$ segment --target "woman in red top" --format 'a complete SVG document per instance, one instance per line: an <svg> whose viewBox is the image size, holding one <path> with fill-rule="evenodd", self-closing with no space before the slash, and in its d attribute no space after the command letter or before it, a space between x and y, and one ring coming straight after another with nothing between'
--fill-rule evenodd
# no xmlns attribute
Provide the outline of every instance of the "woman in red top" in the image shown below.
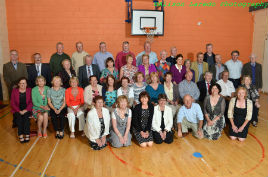
<svg viewBox="0 0 268 177"><path fill-rule="evenodd" d="M83 88L78 87L78 78L76 77L71 77L70 79L70 83L71 87L67 89L66 88L65 95L66 103L68 107L67 109L68 113L67 116L71 133L70 138L75 138L74 131L75 133L75 118L77 117L79 120L79 131L83 131L84 130L85 120L83 109L84 100L83 89Z"/></svg>

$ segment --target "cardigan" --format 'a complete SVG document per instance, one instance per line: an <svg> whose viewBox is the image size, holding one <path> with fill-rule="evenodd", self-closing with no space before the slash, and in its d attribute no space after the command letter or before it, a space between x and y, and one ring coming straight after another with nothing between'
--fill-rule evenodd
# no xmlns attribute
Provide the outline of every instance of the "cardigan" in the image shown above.
<svg viewBox="0 0 268 177"><path fill-rule="evenodd" d="M10 104L11 106L11 112L13 113L21 111L19 105L20 105L19 100L19 89L17 88L13 88L11 96ZM32 111L33 104L32 101L31 92L31 88L26 88L26 103L27 105L26 110L30 112Z"/></svg>
<svg viewBox="0 0 268 177"><path fill-rule="evenodd" d="M148 73L149 74L153 72L157 72L157 70L154 64L149 64ZM144 64L143 66L142 64L138 66L138 71L142 72L144 75L144 80L143 81L147 80L146 79L145 70Z"/></svg>
<svg viewBox="0 0 268 177"><path fill-rule="evenodd" d="M75 99L71 92L72 91L72 87L71 87L67 89L66 88L65 95L66 103L68 107L72 106L76 106L79 105L84 104L84 101L83 88L79 87L77 87L78 89L78 93Z"/></svg>
<svg viewBox="0 0 268 177"><path fill-rule="evenodd" d="M87 85L89 86L85 87L84 92L84 100L85 104L90 105L92 104L93 99L92 94L93 94L92 90L92 86L91 85ZM97 89L99 93L100 96L102 96L102 87L101 85L97 85Z"/></svg>
<svg viewBox="0 0 268 177"><path fill-rule="evenodd" d="M61 71L58 75L60 76L60 77L62 81L62 85L63 83L62 87L66 89L70 87L70 82L69 84L70 79L70 75L68 74L66 70ZM70 70L72 77L75 76L76 76L76 74L74 70L72 69L70 69Z"/></svg>
<svg viewBox="0 0 268 177"><path fill-rule="evenodd" d="M152 123L152 130L155 131L160 132L161 130L161 125L162 113L160 109L160 106L158 105L154 107L154 111ZM168 106L165 105L163 116L164 119L165 129L167 132L171 131L171 129L173 125L173 120L172 109Z"/></svg>
<svg viewBox="0 0 268 177"><path fill-rule="evenodd" d="M228 116L229 119L233 119L234 117L234 107L236 106L235 103L235 102L237 98L235 97L231 99L229 103ZM253 108L253 104L251 100L247 99L246 98L247 104L247 112L246 119L250 121L252 117Z"/></svg>
<svg viewBox="0 0 268 177"><path fill-rule="evenodd" d="M97 113L96 108L92 108L88 113L86 119L86 123L84 128L84 132L87 137L88 137L91 142L95 142L97 141L95 140L100 138L100 134L101 126L99 120L98 114ZM104 122L105 128L103 136L107 136L109 134L110 118L110 114L108 109L103 107L102 106L102 111Z"/></svg>
<svg viewBox="0 0 268 177"><path fill-rule="evenodd" d="M176 65L172 65L174 66L171 66L170 72L172 73L172 82L174 82L175 80L176 84L179 84L184 78L185 80L186 68L183 64L182 67L181 72L179 72L179 71L176 67Z"/></svg>
<svg viewBox="0 0 268 177"><path fill-rule="evenodd" d="M44 90L43 94L45 95L45 99L43 102L42 96L41 96L39 91L38 86L37 86L33 88L32 91L32 95L33 109L38 110L43 110L43 109L39 107L41 106L47 106L48 102L47 97L47 92L49 89L49 87L48 86L44 86Z"/></svg>
<svg viewBox="0 0 268 177"><path fill-rule="evenodd" d="M132 124L133 126L138 132L143 131L143 132L150 131L152 126L152 120L154 112L154 106L150 103L148 103L149 115L147 126L146 125L145 129L142 129L141 123L142 111L142 103L141 103L137 105L136 105L132 113L133 113L132 116Z"/></svg>

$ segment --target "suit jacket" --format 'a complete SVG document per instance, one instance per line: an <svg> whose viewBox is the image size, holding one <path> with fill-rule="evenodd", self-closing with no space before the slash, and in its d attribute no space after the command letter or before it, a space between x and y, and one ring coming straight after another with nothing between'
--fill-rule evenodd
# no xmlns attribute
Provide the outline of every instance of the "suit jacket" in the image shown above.
<svg viewBox="0 0 268 177"><path fill-rule="evenodd" d="M212 74L213 72L213 80L216 81L216 66L215 65L211 65L210 67L209 65L209 70ZM228 69L226 65L224 64L221 65L225 68L223 69L228 71ZM219 81L221 79L219 76Z"/></svg>
<svg viewBox="0 0 268 177"><path fill-rule="evenodd" d="M62 83L63 84L62 87L66 89L70 87L69 80L70 82L70 77L68 73L67 74L66 70L61 71L58 75L61 77ZM72 76L76 76L76 74L74 70L72 68L71 70L71 74Z"/></svg>
<svg viewBox="0 0 268 177"><path fill-rule="evenodd" d="M28 75L26 65L24 63L18 62L17 65L17 71L14 67L12 62L7 62L9 63L4 64L3 69L3 76L9 90L9 94L11 95L11 92L13 88L13 86L17 84L18 79L22 77L26 77L28 80Z"/></svg>
<svg viewBox="0 0 268 177"><path fill-rule="evenodd" d="M79 74L78 72L79 76L78 77L79 79L79 83L80 87L85 88L88 84L89 86L89 79L87 75L87 69L86 65L82 65L84 66L79 67L79 72L78 70ZM93 75L97 76L98 82L100 78L100 74L99 67L97 65L93 64L92 65Z"/></svg>
<svg viewBox="0 0 268 177"><path fill-rule="evenodd" d="M19 95L19 90L18 88L14 88L12 91L10 104L11 106L11 112L13 113L21 111L20 108L19 97L20 93ZM26 106L27 111L31 112L32 110L33 105L32 100L31 92L31 88L26 88L26 100L27 108Z"/></svg>
<svg viewBox="0 0 268 177"><path fill-rule="evenodd" d="M255 85L257 89L262 88L263 84L262 75L262 65L256 62L255 69ZM243 66L242 71L242 77L246 75L248 75L252 77L252 73L251 64L250 62L248 63L247 63Z"/></svg>
<svg viewBox="0 0 268 177"><path fill-rule="evenodd" d="M37 74L36 65L34 64L28 67L28 83L29 87L33 88L34 87L36 86L35 81L37 77ZM46 85L50 87L51 85L52 76L50 68L48 64L42 63L41 68L41 74L44 78L45 76L46 81Z"/></svg>
<svg viewBox="0 0 268 177"><path fill-rule="evenodd" d="M191 70L192 68L195 72L195 82L197 83L199 80L198 76L199 76L198 66L198 62L196 61L194 62L192 62L191 65ZM208 71L208 63L204 62L203 63L203 74L202 72L203 76L205 72ZM203 77L202 75L201 77Z"/></svg>
<svg viewBox="0 0 268 177"><path fill-rule="evenodd" d="M207 62L208 55L206 51L204 54L204 60L202 61ZM216 63L215 58L215 54L213 52L212 55L214 63Z"/></svg>
<svg viewBox="0 0 268 177"><path fill-rule="evenodd" d="M203 102L205 98L207 95L208 89L207 91L206 81L204 80L197 82L197 85L200 91L199 101L202 102ZM214 84L216 83L212 80L210 84L210 87Z"/></svg>

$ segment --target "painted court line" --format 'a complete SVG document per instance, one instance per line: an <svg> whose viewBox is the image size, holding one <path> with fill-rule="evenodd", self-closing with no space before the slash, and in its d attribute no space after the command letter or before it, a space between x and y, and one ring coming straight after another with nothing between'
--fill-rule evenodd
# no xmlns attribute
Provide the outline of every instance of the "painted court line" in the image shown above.
<svg viewBox="0 0 268 177"><path fill-rule="evenodd" d="M39 137L37 137L37 138L30 148L27 152L23 158L17 166L13 172L10 176L11 177L13 177L18 170L21 166L24 161L32 150L38 141L39 139Z"/></svg>
<svg viewBox="0 0 268 177"><path fill-rule="evenodd" d="M47 163L44 169L42 175L41 173L41 177L44 177L46 171L48 166L49 165L51 160L58 145L60 141L61 140L58 140L55 146L54 147L54 148Z"/></svg>

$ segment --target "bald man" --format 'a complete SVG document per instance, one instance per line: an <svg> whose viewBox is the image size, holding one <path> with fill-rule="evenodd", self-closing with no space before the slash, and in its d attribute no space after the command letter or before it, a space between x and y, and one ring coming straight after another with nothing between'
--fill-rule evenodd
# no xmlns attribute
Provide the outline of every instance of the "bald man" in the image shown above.
<svg viewBox="0 0 268 177"><path fill-rule="evenodd" d="M183 97L183 99L184 105L181 107L177 116L178 130L178 137L182 137L183 135L188 133L188 129L191 129L192 131L193 136L199 139L202 139L203 137L203 132L202 128L203 124L203 114L200 106L199 105L199 104L193 102L193 99L191 95L187 94Z"/></svg>

